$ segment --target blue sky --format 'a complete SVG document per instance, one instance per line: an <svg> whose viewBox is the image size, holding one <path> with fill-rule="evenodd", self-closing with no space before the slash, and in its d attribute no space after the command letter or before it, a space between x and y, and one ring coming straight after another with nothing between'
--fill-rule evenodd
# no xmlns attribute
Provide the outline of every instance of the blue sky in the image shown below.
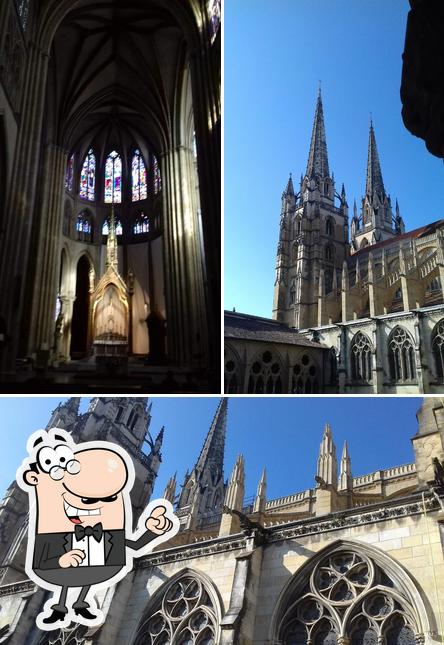
<svg viewBox="0 0 444 645"><path fill-rule="evenodd" d="M225 271L225 308L271 317L276 249L282 193L291 171L298 186L301 173L305 172L319 80L321 80L330 170L334 172L338 192L344 181L350 212L355 198L359 207L365 186L369 120L372 114L385 187L394 204L397 196L407 231L442 217L443 161L428 154L423 141L412 136L403 125L399 93L406 20L410 3L405 0L225 0L225 101L224 105L225 143Z"/></svg>
<svg viewBox="0 0 444 645"><path fill-rule="evenodd" d="M238 454L244 454L246 463L246 499L254 495L262 469L266 465L268 476L268 497L273 498L313 487L317 456L325 422L331 423L339 459L344 440L348 440L352 461L353 475L360 475L380 469L414 461L410 440L417 430L416 414L422 399L405 397L352 398L268 397L238 397L230 399L229 404L226 449L225 476L228 477ZM151 429L154 435L165 425L165 436L162 462L154 494L161 496L168 479L177 469L179 482L183 481L184 471L193 467L220 400L212 397L153 398ZM28 435L37 429L46 426L50 413L61 399L54 397L16 398L0 397L0 431L4 444L1 453L0 496L15 476L16 469L26 455L25 445ZM86 410L88 401L85 397L82 401L82 411Z"/></svg>

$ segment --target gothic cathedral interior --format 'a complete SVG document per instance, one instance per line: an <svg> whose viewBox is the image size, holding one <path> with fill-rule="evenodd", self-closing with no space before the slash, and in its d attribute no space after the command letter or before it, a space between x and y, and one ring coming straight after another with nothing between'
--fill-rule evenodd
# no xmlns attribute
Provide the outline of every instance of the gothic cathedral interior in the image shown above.
<svg viewBox="0 0 444 645"><path fill-rule="evenodd" d="M83 392L106 383L107 391L147 391L220 391L219 363L220 347L220 1L214 0L5 0L0 7L0 170L0 376L3 390Z"/></svg>

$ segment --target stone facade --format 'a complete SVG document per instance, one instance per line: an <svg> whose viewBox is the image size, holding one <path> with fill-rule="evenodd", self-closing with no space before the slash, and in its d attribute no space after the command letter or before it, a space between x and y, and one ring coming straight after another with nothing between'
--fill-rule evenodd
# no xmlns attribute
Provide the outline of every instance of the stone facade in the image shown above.
<svg viewBox="0 0 444 645"><path fill-rule="evenodd" d="M225 392L271 392L305 393L318 392L363 393L439 393L444 391L444 310L442 288L444 277L444 220L439 220L407 233L397 200L394 207L384 185L373 124L370 125L365 193L359 212L355 202L349 232L349 214L344 184L339 194L329 168L322 102L320 93L317 102L307 169L296 192L291 175L282 197L274 290L273 317L287 333L279 338L272 336L269 320L245 316L242 325L236 324L232 314L227 311L225 327L226 356L225 363ZM257 383L253 365L267 349L276 355L275 360L290 368L290 374L269 389ZM298 365L298 352L302 339L317 342L320 351L309 354L317 378L308 379ZM243 332L248 318L256 321L256 338ZM227 370L228 361L235 368Z"/></svg>
<svg viewBox="0 0 444 645"><path fill-rule="evenodd" d="M297 642L339 645L378 642L384 644L431 645L442 638L444 617L444 490L430 466L432 457L443 458L444 426L444 398L426 398L418 413L418 431L413 440L415 459L412 463L355 477L352 473L352 458L346 444L338 460L332 428L327 424L321 440L314 488L267 501L267 475L263 471L255 500L246 504L244 497L244 475L248 457L239 456L229 480L219 489L223 466L228 401L221 401L195 466L185 475L183 491L176 496L174 477L167 486L166 496L175 501L182 527L180 533L163 548L141 558L134 570L114 588L98 596L107 617L103 626L89 630L77 626L47 635L38 632L32 623L45 595L21 574L13 581L0 584L0 639L8 644L61 643L120 643L149 644L210 643L224 645L286 645ZM111 422L119 407L110 400L98 401L79 422L92 430L102 411ZM57 410L51 422L75 414L75 402ZM17 544L15 529L1 539L11 545ZM11 508L11 488L3 502L2 513ZM212 510L206 503L208 497L216 501ZM3 570L13 565L3 557ZM15 560L15 570L20 571L20 563ZM224 503L217 501L223 491Z"/></svg>

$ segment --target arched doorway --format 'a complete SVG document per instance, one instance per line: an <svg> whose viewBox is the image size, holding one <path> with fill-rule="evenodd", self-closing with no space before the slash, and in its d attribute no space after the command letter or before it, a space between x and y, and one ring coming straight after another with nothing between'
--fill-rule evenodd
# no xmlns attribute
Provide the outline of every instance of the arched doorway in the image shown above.
<svg viewBox="0 0 444 645"><path fill-rule="evenodd" d="M78 359L86 356L88 347L88 330L89 308L89 277L90 265L87 258L84 254L80 259L77 265L76 280L76 297L73 308L70 355L72 359Z"/></svg>

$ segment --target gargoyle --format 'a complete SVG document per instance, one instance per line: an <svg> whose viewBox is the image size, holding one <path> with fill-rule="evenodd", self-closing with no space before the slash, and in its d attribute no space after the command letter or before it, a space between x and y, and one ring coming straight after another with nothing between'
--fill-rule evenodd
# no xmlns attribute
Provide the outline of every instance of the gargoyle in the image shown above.
<svg viewBox="0 0 444 645"><path fill-rule="evenodd" d="M235 515L239 518L240 522L240 526L243 531L247 536L251 536L256 532L263 537L269 531L259 523L251 520L243 513L235 509L231 509L226 506L223 507L223 512L228 514Z"/></svg>

